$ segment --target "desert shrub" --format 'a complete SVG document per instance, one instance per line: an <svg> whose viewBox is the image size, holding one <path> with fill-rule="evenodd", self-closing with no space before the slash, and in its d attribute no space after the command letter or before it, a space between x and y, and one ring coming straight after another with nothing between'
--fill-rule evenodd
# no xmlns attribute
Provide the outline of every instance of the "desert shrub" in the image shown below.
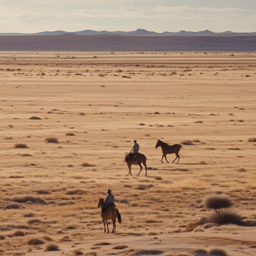
<svg viewBox="0 0 256 256"><path fill-rule="evenodd" d="M83 252L81 250L77 249L76 249L73 251L74 255L83 255Z"/></svg>
<svg viewBox="0 0 256 256"><path fill-rule="evenodd" d="M5 238L5 236L4 235L0 235L0 240L4 240Z"/></svg>
<svg viewBox="0 0 256 256"><path fill-rule="evenodd" d="M228 148L228 150L240 150L240 148Z"/></svg>
<svg viewBox="0 0 256 256"><path fill-rule="evenodd" d="M71 132L64 134L67 136L75 136L75 134L73 133L69 133Z"/></svg>
<svg viewBox="0 0 256 256"><path fill-rule="evenodd" d="M66 167L75 167L71 164L70 164Z"/></svg>
<svg viewBox="0 0 256 256"><path fill-rule="evenodd" d="M210 255L219 256L228 256L228 254L222 249L211 249L209 252Z"/></svg>
<svg viewBox="0 0 256 256"><path fill-rule="evenodd" d="M215 148L206 148L206 150L215 150Z"/></svg>
<svg viewBox="0 0 256 256"><path fill-rule="evenodd" d="M111 243L107 242L102 242L100 243L94 244L94 246L107 245L111 245Z"/></svg>
<svg viewBox="0 0 256 256"><path fill-rule="evenodd" d="M230 199L227 195L221 194L212 194L205 196L205 198L203 200L203 204L206 209L212 209L218 212L218 210L225 208L230 208L232 205L232 203Z"/></svg>
<svg viewBox="0 0 256 256"><path fill-rule="evenodd" d="M39 219L31 219L27 221L28 224L32 224L43 223L43 221Z"/></svg>
<svg viewBox="0 0 256 256"><path fill-rule="evenodd" d="M59 143L58 139L57 138L51 137L52 138L47 138L44 140L48 143Z"/></svg>
<svg viewBox="0 0 256 256"><path fill-rule="evenodd" d="M78 115L85 115L83 112Z"/></svg>
<svg viewBox="0 0 256 256"><path fill-rule="evenodd" d="M45 251L58 251L59 250L59 246L55 244L48 244L45 249Z"/></svg>
<svg viewBox="0 0 256 256"><path fill-rule="evenodd" d="M203 123L203 121L196 121L193 123Z"/></svg>
<svg viewBox="0 0 256 256"><path fill-rule="evenodd" d="M69 230L73 229L77 229L77 225L73 224L71 224L67 226L66 229L70 229Z"/></svg>
<svg viewBox="0 0 256 256"><path fill-rule="evenodd" d="M15 236L25 236L25 233L22 231L20 230L15 231L12 235Z"/></svg>
<svg viewBox="0 0 256 256"><path fill-rule="evenodd" d="M14 148L28 148L26 144L20 143L18 143L14 145Z"/></svg>
<svg viewBox="0 0 256 256"><path fill-rule="evenodd" d="M179 144L186 145L194 145L191 141L187 140L184 141Z"/></svg>
<svg viewBox="0 0 256 256"><path fill-rule="evenodd" d="M248 142L256 142L256 137L252 137L248 139Z"/></svg>
<svg viewBox="0 0 256 256"><path fill-rule="evenodd" d="M33 238L29 240L28 243L30 245L38 245L43 244L45 243L41 240L36 238Z"/></svg>
<svg viewBox="0 0 256 256"><path fill-rule="evenodd" d="M235 211L231 209L226 209L228 210L223 210L220 212L212 212L209 217L209 222L212 223L216 223L222 225L228 224L243 225L242 217Z"/></svg>
<svg viewBox="0 0 256 256"><path fill-rule="evenodd" d="M20 207L21 206L17 203L10 203L6 205L5 208L8 209L19 209Z"/></svg>
<svg viewBox="0 0 256 256"><path fill-rule="evenodd" d="M10 200L11 200L15 202L21 203L25 203L29 201L33 202L31 203L35 203L46 204L46 202L40 197L32 195L15 195L10 198Z"/></svg>
<svg viewBox="0 0 256 256"><path fill-rule="evenodd" d="M208 164L204 161L200 161L199 164L202 165L206 165Z"/></svg>
<svg viewBox="0 0 256 256"><path fill-rule="evenodd" d="M13 140L13 138L11 137L5 137L4 140Z"/></svg>
<svg viewBox="0 0 256 256"><path fill-rule="evenodd" d="M83 167L94 167L95 165L90 164L87 162L85 162L80 165Z"/></svg>
<svg viewBox="0 0 256 256"><path fill-rule="evenodd" d="M28 119L37 120L41 120L41 118L36 116L33 116Z"/></svg>

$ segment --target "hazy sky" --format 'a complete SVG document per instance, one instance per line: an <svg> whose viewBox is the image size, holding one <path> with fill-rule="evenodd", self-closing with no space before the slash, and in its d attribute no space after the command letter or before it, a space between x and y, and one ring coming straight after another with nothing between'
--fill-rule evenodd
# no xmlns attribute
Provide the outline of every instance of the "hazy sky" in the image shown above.
<svg viewBox="0 0 256 256"><path fill-rule="evenodd" d="M167 31L171 31L175 32L180 30L197 31L208 29L217 32L231 30L235 32L256 32L256 0L89 0L4 0L0 0L0 32L32 32L60 30L70 31L77 31L86 29L116 31L117 30L130 31L139 28L160 32Z"/></svg>

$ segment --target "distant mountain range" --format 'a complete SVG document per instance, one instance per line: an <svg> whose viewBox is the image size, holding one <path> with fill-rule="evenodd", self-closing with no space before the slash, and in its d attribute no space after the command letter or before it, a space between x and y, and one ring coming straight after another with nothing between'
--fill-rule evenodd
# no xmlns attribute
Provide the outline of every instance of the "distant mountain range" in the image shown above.
<svg viewBox="0 0 256 256"><path fill-rule="evenodd" d="M138 29L134 31L124 32L126 31L112 31L114 32L106 31L100 31L90 30L88 29L86 30L74 32L68 32L59 30L57 31L47 31L36 33L0 33L0 36L20 36L31 35L29 36L36 35L48 35L46 36L53 35L55 36L58 35L72 34L77 35L98 35L107 34L127 36L176 36L174 35L181 36L251 36L256 35L256 32L246 33L238 33L230 31L220 32L222 33L216 33L208 30L196 32L182 30L178 32L168 32L158 33L153 31L149 31L144 29Z"/></svg>

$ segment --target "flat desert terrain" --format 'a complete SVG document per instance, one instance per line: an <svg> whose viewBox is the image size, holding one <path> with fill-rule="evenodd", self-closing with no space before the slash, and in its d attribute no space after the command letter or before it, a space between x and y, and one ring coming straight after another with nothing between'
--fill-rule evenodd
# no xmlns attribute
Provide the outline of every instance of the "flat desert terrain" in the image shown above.
<svg viewBox="0 0 256 256"><path fill-rule="evenodd" d="M136 52L130 53L100 52L0 52L0 59L0 181L1 185L0 200L0 255L53 255L161 255L165 256L220 255L240 256L256 254L256 174L255 163L256 141L256 53L222 53L186 52L182 53ZM202 218L210 216L213 210L205 209L203 202L205 196L212 193L229 196L233 204L232 208L242 219L243 225L230 224L224 225L197 222ZM105 235L98 205L99 196L105 198L107 189L112 189L122 220L122 224L117 223L117 232ZM127 176L128 168L124 161L125 153L131 150L134 138L139 142L141 152L147 156L148 177L143 170L138 177L139 166L132 165L132 176ZM159 139L169 144L182 144L180 163L172 163L175 155L167 155L168 162L161 163L162 150L154 147ZM58 143L51 143L46 139L56 139ZM109 222L110 232L113 225Z"/></svg>

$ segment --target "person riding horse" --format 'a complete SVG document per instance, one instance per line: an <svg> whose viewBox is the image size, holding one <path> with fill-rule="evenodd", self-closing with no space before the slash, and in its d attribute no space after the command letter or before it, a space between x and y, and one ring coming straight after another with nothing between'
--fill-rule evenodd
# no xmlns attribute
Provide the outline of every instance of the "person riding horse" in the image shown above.
<svg viewBox="0 0 256 256"><path fill-rule="evenodd" d="M105 205L102 209L102 213L106 211L110 206L112 206L116 207L114 203L114 195L113 195L111 190L109 189L108 188L107 195L107 196L104 201Z"/></svg>
<svg viewBox="0 0 256 256"><path fill-rule="evenodd" d="M139 145L136 140L134 140L134 144L132 150L130 152L130 159L132 163L133 161L137 155L139 151Z"/></svg>

